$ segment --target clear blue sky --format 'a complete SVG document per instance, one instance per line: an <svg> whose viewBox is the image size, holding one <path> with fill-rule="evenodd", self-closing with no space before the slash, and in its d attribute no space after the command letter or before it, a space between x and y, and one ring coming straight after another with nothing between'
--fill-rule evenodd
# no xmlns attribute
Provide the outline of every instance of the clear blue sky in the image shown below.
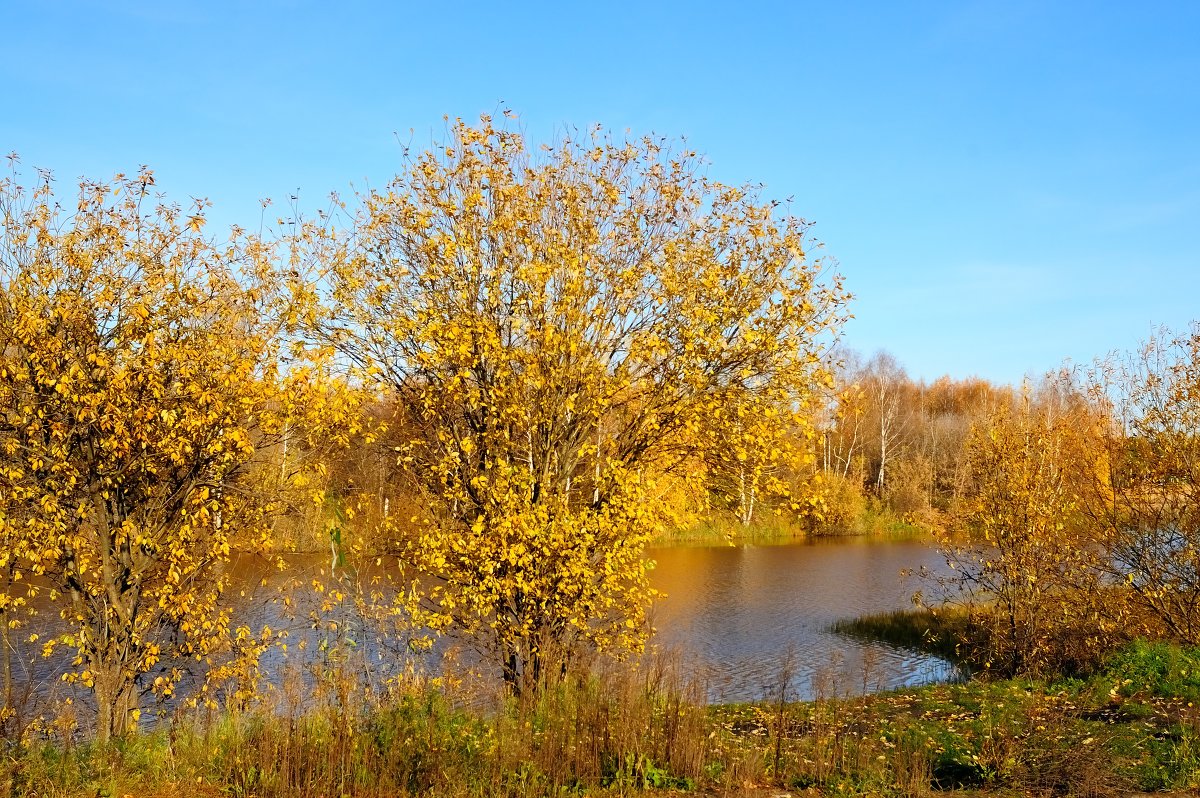
<svg viewBox="0 0 1200 798"><path fill-rule="evenodd" d="M0 0L0 150L19 152L26 166L50 167L64 183L150 165L171 197L208 196L215 204L213 222L256 224L259 199L299 193L314 205L330 191L384 182L401 166L398 139L424 145L442 129L442 115L472 117L507 106L519 113L532 139L551 139L567 125L603 124L613 129L687 137L711 162L710 175L731 182L764 182L770 198L794 197L793 210L810 220L856 296L846 342L865 353L886 347L917 377L975 374L1003 382L1137 343L1158 323L1181 328L1200 313L1200 3L898 2L545 3L87 2Z"/></svg>

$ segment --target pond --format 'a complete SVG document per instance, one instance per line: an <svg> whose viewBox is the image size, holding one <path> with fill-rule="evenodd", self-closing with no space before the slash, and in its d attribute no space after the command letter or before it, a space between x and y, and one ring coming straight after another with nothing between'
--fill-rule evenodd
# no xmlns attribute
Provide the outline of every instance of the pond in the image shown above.
<svg viewBox="0 0 1200 798"><path fill-rule="evenodd" d="M916 578L902 578L905 570L944 572L947 565L932 546L918 541L874 541L849 537L773 546L676 547L655 549L650 553L657 563L651 583L667 595L654 608L657 645L676 648L706 681L711 698L720 701L743 701L777 697L782 683L790 700L875 691L957 678L955 666L940 658L882 644L858 641L828 630L836 620L912 607L911 596L920 586Z"/></svg>
<svg viewBox="0 0 1200 798"><path fill-rule="evenodd" d="M919 541L873 541L847 538L765 546L660 547L647 553L656 563L650 583L663 594L650 613L656 631L649 647L676 660L705 686L711 701L747 701L777 698L783 689L788 700L860 693L957 678L956 667L939 658L883 644L859 641L829 631L832 622L865 614L907 608L919 583L901 577L905 570L945 570L945 563L933 547ZM270 649L262 662L267 681L278 681L287 664L308 671L338 645L356 650L361 674L379 678L397 671L404 653L403 645L387 651L374 642L376 636L348 604L314 624L319 599L308 585L328 578L329 557L317 555L287 556L285 570L259 558L239 558L232 567L235 622L257 629L265 624L286 635L287 648ZM61 660L42 660L28 644L21 646L24 663L18 667L18 681L31 686L31 699L72 696L78 704L91 705L90 695L59 682ZM54 627L52 607L46 607L25 632L39 627L45 637Z"/></svg>

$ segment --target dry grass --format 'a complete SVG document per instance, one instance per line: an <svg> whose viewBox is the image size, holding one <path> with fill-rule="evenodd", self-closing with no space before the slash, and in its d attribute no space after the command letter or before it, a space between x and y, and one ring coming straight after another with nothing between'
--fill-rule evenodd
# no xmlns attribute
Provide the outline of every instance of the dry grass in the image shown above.
<svg viewBox="0 0 1200 798"><path fill-rule="evenodd" d="M1161 646L1131 648L1092 680L1058 682L1012 680L935 686L891 693L793 703L782 693L755 704L708 705L704 690L672 659L650 657L635 663L595 662L519 699L494 700L458 680L403 679L382 693L350 678L351 668L329 672L320 683L293 681L305 695L278 694L249 711L184 713L153 732L136 735L106 749L53 735L8 745L0 796L77 797L145 795L378 798L407 795L544 797L582 794L619 795L648 790L755 796L796 794L922 796L954 790L1002 795L1120 795L1136 789L1185 789L1200 786L1200 711L1186 704L1200 688L1200 654Z"/></svg>

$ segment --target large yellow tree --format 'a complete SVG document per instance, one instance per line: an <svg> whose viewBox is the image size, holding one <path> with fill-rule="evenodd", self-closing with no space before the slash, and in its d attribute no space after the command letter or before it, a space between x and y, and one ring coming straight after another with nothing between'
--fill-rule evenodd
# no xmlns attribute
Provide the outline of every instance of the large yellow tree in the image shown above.
<svg viewBox="0 0 1200 798"><path fill-rule="evenodd" d="M522 136L484 117L479 127L454 122L443 145L411 158L408 169L385 188L365 195L354 235L328 255L332 265L320 286L327 312L309 317L316 335L384 384L404 413L400 464L428 499L418 532L398 543L402 562L423 574L410 591L422 621L436 627L455 625L487 642L513 687L537 682L551 650L566 655L580 647L631 649L641 645L648 594L643 548L657 526L654 482L699 453L710 416L741 396L769 394L789 406L802 406L822 374L820 340L840 322L845 299L839 281L808 255L807 224L758 199L756 191L707 180L695 155L658 140L616 141L598 129L532 153Z"/></svg>
<svg viewBox="0 0 1200 798"><path fill-rule="evenodd" d="M68 211L61 207L45 174L30 191L12 177L0 182L0 534L0 563L8 577L2 604L15 607L35 585L60 609L66 632L43 643L75 658L68 677L94 691L99 740L124 732L138 713L139 696L151 690L169 694L186 661L198 664L228 648L228 613L220 607L225 565L234 546L255 547L263 538L269 502L244 482L256 450L272 442L298 404L294 389L305 381L301 372L291 385L277 371L277 339L270 323L270 250L235 231L228 243L216 244L203 234L203 202L189 211L156 199L150 171L107 183L84 183Z"/></svg>

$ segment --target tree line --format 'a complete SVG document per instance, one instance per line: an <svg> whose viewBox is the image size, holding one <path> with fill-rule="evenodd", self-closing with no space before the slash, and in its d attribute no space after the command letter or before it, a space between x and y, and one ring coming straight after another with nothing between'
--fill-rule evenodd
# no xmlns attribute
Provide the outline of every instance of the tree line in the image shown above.
<svg viewBox="0 0 1200 798"><path fill-rule="evenodd" d="M931 532L952 568L949 573L923 585L923 602L937 613L956 617L957 642L964 659L1001 673L1060 673L1093 669L1120 644L1136 638L1169 639L1195 645L1200 636L1200 325L1182 331L1160 330L1132 352L1116 352L1013 386L997 386L980 379L915 381L885 352L865 360L851 352L842 358L837 388L824 417L820 461L826 489L827 524L850 529L874 508Z"/></svg>

